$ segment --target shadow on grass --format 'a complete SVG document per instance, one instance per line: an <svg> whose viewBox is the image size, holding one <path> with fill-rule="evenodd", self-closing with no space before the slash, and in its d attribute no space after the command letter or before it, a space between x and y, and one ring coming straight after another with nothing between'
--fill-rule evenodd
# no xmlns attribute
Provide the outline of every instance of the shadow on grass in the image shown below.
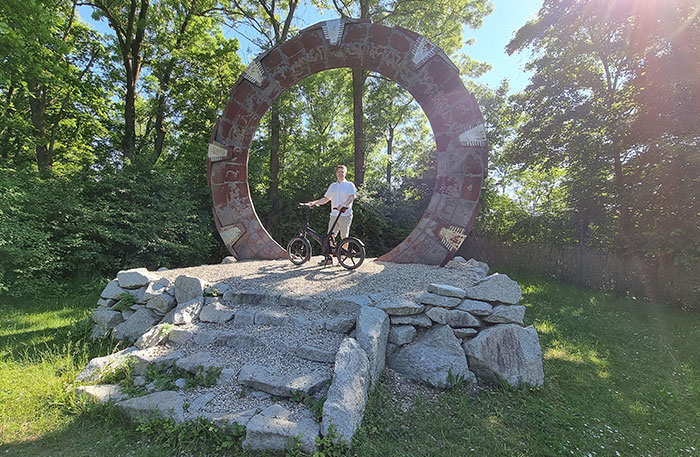
<svg viewBox="0 0 700 457"><path fill-rule="evenodd" d="M65 421L61 426L39 437L21 442L0 445L0 455L21 457L48 456L92 457L97 456L161 457L184 456L208 456L273 457L281 454L257 452L243 449L238 443L225 450L214 449L211 441L202 440L192 425L188 434L176 429L169 435L165 430L156 437L148 435L138 428L137 424L111 404L97 404L80 400L73 407L73 414L65 417Z"/></svg>
<svg viewBox="0 0 700 457"><path fill-rule="evenodd" d="M88 317L95 307L99 294L97 292L76 297L19 298L15 299L0 298L3 304L3 312L0 318L0 357L16 362L35 361L42 358L46 352L62 351L66 347L88 345L91 354L100 355L114 348L115 343L102 341L94 343L87 342L92 327Z"/></svg>

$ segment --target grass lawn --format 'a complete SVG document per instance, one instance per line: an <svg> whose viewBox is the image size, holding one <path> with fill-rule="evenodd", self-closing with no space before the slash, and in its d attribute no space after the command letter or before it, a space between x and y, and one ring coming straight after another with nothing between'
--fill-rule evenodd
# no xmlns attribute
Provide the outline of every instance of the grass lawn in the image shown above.
<svg viewBox="0 0 700 457"><path fill-rule="evenodd" d="M390 390L380 385L372 398L351 455L363 456L672 456L700 456L700 314L676 311L663 306L615 297L553 281L521 275L511 275L522 284L527 324L534 324L539 334L544 356L545 386L537 389L486 388L475 394L460 386L440 394L436 400L417 397L408 412L401 411ZM81 402L70 393L72 381L89 359L112 351L115 347L86 343L86 326L78 324L94 310L96 294L62 299L0 299L0 456L164 456L197 454L204 433L194 432L177 443L172 432L167 442L147 438L113 408ZM217 455L263 455L234 447Z"/></svg>

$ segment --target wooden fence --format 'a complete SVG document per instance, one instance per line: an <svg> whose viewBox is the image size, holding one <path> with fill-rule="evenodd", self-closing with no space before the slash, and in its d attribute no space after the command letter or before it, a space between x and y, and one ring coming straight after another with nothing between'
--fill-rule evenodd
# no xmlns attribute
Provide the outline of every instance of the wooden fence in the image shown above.
<svg viewBox="0 0 700 457"><path fill-rule="evenodd" d="M470 235L457 253L465 258L475 258L494 266L512 267L543 275L554 276L567 282L614 292L620 295L628 295L671 304L687 309L700 310L700 263L691 268L674 265L673 260L669 258L648 260L615 252L611 252L584 246L556 246L541 244L509 245L497 240L491 240Z"/></svg>

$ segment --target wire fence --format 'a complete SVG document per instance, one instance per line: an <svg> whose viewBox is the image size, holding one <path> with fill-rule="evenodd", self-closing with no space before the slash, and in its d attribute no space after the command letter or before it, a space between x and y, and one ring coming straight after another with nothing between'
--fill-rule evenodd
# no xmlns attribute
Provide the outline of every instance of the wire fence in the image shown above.
<svg viewBox="0 0 700 457"><path fill-rule="evenodd" d="M561 246L542 244L524 244L512 245L499 240L488 239L470 235L457 254L467 258L474 258L485 262L492 266L508 267L527 270L533 273L555 277L571 283L612 292L619 295L632 296L670 304L685 309L700 310L700 263L690 266L676 265L671 257L650 259L613 251L607 251L585 246Z"/></svg>

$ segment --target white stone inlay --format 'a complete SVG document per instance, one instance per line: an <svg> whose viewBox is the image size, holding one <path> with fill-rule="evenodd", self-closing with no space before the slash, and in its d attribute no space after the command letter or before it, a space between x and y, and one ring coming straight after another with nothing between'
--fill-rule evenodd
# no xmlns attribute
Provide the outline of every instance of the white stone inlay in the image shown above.
<svg viewBox="0 0 700 457"><path fill-rule="evenodd" d="M413 63L418 66L430 57L435 54L436 46L432 44L429 40L424 37L421 37L414 43L412 51L413 57Z"/></svg>
<svg viewBox="0 0 700 457"><path fill-rule="evenodd" d="M226 158L228 152L222 143L214 142L210 143L208 147L208 153L207 157L212 160L217 161L215 160L220 160Z"/></svg>
<svg viewBox="0 0 700 457"><path fill-rule="evenodd" d="M243 77L248 80L259 86L260 87L265 79L264 72L262 66L260 62L254 59L248 66L244 72Z"/></svg>
<svg viewBox="0 0 700 457"><path fill-rule="evenodd" d="M344 22L339 17L338 19L330 20L323 22L322 26L324 35L326 39L328 39L331 45L337 45L341 39L344 26Z"/></svg>
<svg viewBox="0 0 700 457"><path fill-rule="evenodd" d="M448 229L443 227L440 231L440 235L442 243L451 251L456 251L461 245L467 236L464 231L464 229L459 227L452 226Z"/></svg>
<svg viewBox="0 0 700 457"><path fill-rule="evenodd" d="M221 228L220 234L226 246L230 248L236 243L243 233L238 226L229 226Z"/></svg>
<svg viewBox="0 0 700 457"><path fill-rule="evenodd" d="M462 145L469 146L487 146L487 143L485 127L483 123L469 129L460 135L459 139Z"/></svg>

